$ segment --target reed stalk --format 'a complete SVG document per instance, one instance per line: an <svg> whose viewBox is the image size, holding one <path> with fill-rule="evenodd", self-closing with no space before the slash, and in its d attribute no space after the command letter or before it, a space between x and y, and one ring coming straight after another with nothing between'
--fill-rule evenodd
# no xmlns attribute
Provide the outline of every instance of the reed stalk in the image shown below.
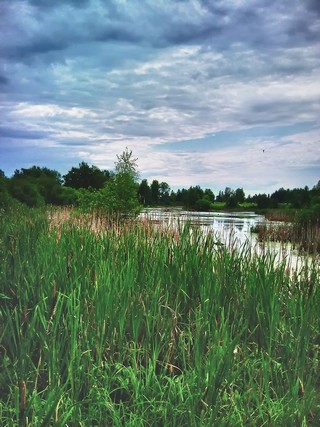
<svg viewBox="0 0 320 427"><path fill-rule="evenodd" d="M177 228L154 226L149 222L121 221L112 222L98 216L83 216L70 212L55 212L27 211L22 215L0 216L0 354L2 368L0 372L0 407L1 425L47 426L51 425L178 426L217 425L221 426L294 425L316 426L320 417L320 386L319 377L320 335L319 306L320 300L319 265L315 262L288 276L285 263L276 264L272 253L255 254L246 243L241 249L224 247L212 234L205 235L188 223Z"/></svg>

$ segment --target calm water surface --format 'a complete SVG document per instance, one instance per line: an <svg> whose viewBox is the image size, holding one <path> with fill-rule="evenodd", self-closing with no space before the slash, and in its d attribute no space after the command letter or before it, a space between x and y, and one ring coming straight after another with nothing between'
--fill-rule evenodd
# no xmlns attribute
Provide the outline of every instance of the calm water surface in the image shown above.
<svg viewBox="0 0 320 427"><path fill-rule="evenodd" d="M251 232L252 227L262 223L268 222L264 216L251 212L202 212L188 211L174 208L170 209L162 208L146 208L140 214L140 218L144 219L148 219L158 224L174 227L189 221L192 226L196 226L206 233L213 233L216 237L219 240L229 248L233 247L241 248L245 243L249 242L252 250L259 254L265 253L267 251L273 253L276 264L285 261L290 270L300 270L307 264L313 262L312 257L299 255L289 244L282 244L275 242L271 242L266 245L257 241L257 235Z"/></svg>

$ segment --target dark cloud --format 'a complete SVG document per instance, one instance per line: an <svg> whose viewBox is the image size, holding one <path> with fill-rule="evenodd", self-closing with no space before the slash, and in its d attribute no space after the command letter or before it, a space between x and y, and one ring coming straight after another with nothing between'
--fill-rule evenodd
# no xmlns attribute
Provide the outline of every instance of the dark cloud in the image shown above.
<svg viewBox="0 0 320 427"><path fill-rule="evenodd" d="M296 120L303 122L306 117L306 111L312 112L312 102L309 100L291 100L293 99L283 100L275 98L270 100L260 100L252 103L247 109L244 117L242 112L239 114L246 125L253 125L262 124L260 125L276 124L283 125L287 123L292 123L292 117L294 116ZM319 106L319 101L318 106L314 102L313 108L315 113Z"/></svg>
<svg viewBox="0 0 320 427"><path fill-rule="evenodd" d="M318 25L312 25L317 21L312 22L301 17L297 17L291 24L288 28L287 33L289 37L295 44L299 44L305 42L315 42L320 41L320 33L319 35L320 27L320 18L318 21Z"/></svg>
<svg viewBox="0 0 320 427"><path fill-rule="evenodd" d="M5 127L0 127L0 136L4 138L20 139L33 140L37 140L45 138L48 136L48 132L37 131L33 130L21 129L16 129Z"/></svg>
<svg viewBox="0 0 320 427"><path fill-rule="evenodd" d="M39 8L49 9L69 5L73 7L82 8L86 6L90 3L90 0L57 0L53 1L47 0L29 0L29 3L33 6Z"/></svg>
<svg viewBox="0 0 320 427"><path fill-rule="evenodd" d="M200 4L206 9L213 15L224 18L228 15L229 11L228 7L224 4L226 3L222 1L202 0L200 0Z"/></svg>
<svg viewBox="0 0 320 427"><path fill-rule="evenodd" d="M213 41L215 37L221 33L225 24L217 20L216 22L212 21L208 21L199 23L185 22L179 23L174 21L167 25L168 31L164 31L164 37L167 42L177 44L184 44L195 43L201 41Z"/></svg>
<svg viewBox="0 0 320 427"><path fill-rule="evenodd" d="M110 25L103 28L99 29L94 36L94 40L99 41L109 42L116 41L134 42L138 42L141 40L141 36L136 33L136 32L122 28L117 27L112 25Z"/></svg>
<svg viewBox="0 0 320 427"><path fill-rule="evenodd" d="M0 85L7 85L9 83L9 79L6 77L2 75L0 75Z"/></svg>
<svg viewBox="0 0 320 427"><path fill-rule="evenodd" d="M14 37L9 43L3 42L3 52L8 58L25 60L31 56L47 55L51 52L63 51L73 49L82 44L91 44L92 55L96 47L94 43L127 42L143 46L148 45L158 48L162 48L178 44L207 44L216 49L228 49L234 44L240 42L255 49L266 49L276 46L284 46L316 40L318 36L317 26L311 26L308 10L317 11L319 2L310 0L307 2L309 9L303 8L297 0L290 3L290 14L285 2L280 3L266 0L235 5L221 1L199 0L198 8L190 0L170 2L158 5L150 1L143 4L137 1L119 3L114 0L106 2L95 2L88 0L62 0L51 2L44 0L29 0L32 9L25 13L28 19L24 22L22 17L18 22L15 42ZM15 33L10 21L15 15L13 7L3 26ZM9 4L7 0L3 0L3 4Z"/></svg>
<svg viewBox="0 0 320 427"><path fill-rule="evenodd" d="M22 60L27 59L32 56L38 56L36 55L46 54L57 51L61 51L67 48L68 44L68 40L55 39L53 38L51 39L47 37L36 39L36 40L23 47L19 47L16 49L6 51L8 56L17 60Z"/></svg>
<svg viewBox="0 0 320 427"><path fill-rule="evenodd" d="M56 145L60 147L87 147L88 145L88 140L84 139L72 139L68 138L70 139L65 139L61 141L57 142L57 144Z"/></svg>
<svg viewBox="0 0 320 427"><path fill-rule="evenodd" d="M309 9L319 14L320 16L320 1L318 0L306 0L306 4Z"/></svg>

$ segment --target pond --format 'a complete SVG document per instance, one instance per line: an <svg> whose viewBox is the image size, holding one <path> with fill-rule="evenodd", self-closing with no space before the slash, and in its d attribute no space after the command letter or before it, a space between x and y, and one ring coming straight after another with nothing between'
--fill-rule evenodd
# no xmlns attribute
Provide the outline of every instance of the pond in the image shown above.
<svg viewBox="0 0 320 427"><path fill-rule="evenodd" d="M264 216L251 212L246 211L242 212L228 212L224 211L206 212L187 211L179 208L146 208L140 214L140 219L147 219L158 224L173 227L189 222L193 227L197 227L206 233L213 233L216 237L222 243L228 248L236 248L240 249L245 243L250 243L251 250L258 254L262 254L271 251L274 256L276 264L285 261L287 267L291 270L299 271L307 264L312 263L314 258L310 256L303 256L297 253L292 247L290 243L271 242L265 243L258 242L256 234L251 232L252 228L259 224L268 222Z"/></svg>
<svg viewBox="0 0 320 427"><path fill-rule="evenodd" d="M196 226L203 230L205 232L214 232L220 240L226 244L233 243L235 240L240 243L244 243L247 239L251 239L251 228L260 223L264 223L266 220L264 216L255 214L254 212L204 212L188 211L176 208L169 209L163 208L146 208L140 214L140 218L146 218L157 223L163 223L171 226L179 223L182 224L188 221L191 225Z"/></svg>

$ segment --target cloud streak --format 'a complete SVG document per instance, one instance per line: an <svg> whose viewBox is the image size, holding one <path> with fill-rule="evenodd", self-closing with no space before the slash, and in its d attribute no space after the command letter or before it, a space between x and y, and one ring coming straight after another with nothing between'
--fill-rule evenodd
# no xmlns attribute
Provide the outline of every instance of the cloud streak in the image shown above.
<svg viewBox="0 0 320 427"><path fill-rule="evenodd" d="M46 161L46 151L51 164L63 173L77 162L84 160L105 168L112 168L115 156L128 145L138 158L142 177L161 178L173 186L203 184L216 190L224 186L243 187L248 191L273 190L281 186L315 185L319 178L315 160L319 159L320 61L320 13L318 2L291 0L280 2L239 0L235 1L182 0L178 1L125 1L73 0L52 2L29 0L2 0L0 7L2 16L0 76L1 123L0 136L0 167L8 173L33 162L34 150L18 155L22 140L42 148L42 163ZM216 143L215 134L229 134L232 140ZM288 125L287 135L277 134L277 129ZM297 170L305 170L306 182ZM266 147L265 156L261 158L262 146ZM265 131L257 135L259 128Z"/></svg>

